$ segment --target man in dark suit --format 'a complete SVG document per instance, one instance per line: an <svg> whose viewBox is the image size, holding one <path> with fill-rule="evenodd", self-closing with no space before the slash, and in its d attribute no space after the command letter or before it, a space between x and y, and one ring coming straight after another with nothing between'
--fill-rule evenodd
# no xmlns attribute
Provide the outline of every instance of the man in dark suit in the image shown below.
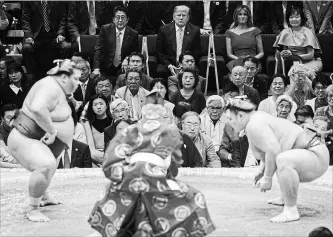
<svg viewBox="0 0 333 237"><path fill-rule="evenodd" d="M112 84L115 85L116 79L121 72L122 61L129 55L133 52L139 51L138 38L138 33L134 30L127 26L128 20L127 16L126 9L118 5L114 10L114 14L113 23L102 26L95 49L94 62L94 69L93 73L96 75L104 74L112 78Z"/></svg>
<svg viewBox="0 0 333 237"><path fill-rule="evenodd" d="M333 10L333 2L329 1L304 1L304 10L307 20L306 26L312 30L315 34L332 34L333 32L331 21Z"/></svg>
<svg viewBox="0 0 333 237"><path fill-rule="evenodd" d="M92 168L92 163L90 150L88 145L73 139L72 144L72 148L65 149L64 153L61 156L60 161L58 167L58 169L63 169L63 168L67 169L72 168Z"/></svg>
<svg viewBox="0 0 333 237"><path fill-rule="evenodd" d="M161 27L159 30L156 45L156 50L159 63L157 67L157 73L159 77L166 78L170 75L176 75L175 70L179 63L179 56L187 50L192 51L196 58L198 58L200 51L201 46L200 37L200 28L188 22L189 18L189 7L183 5L179 6L176 6L174 10L173 17L174 22Z"/></svg>
<svg viewBox="0 0 333 237"><path fill-rule="evenodd" d="M191 23L201 28L201 34L209 34L211 31L215 34L222 34L223 28L226 28L222 25L224 24L223 19L226 13L226 5L224 1L188 1L187 4L190 8L191 11L190 22ZM205 21L205 16L210 20Z"/></svg>
<svg viewBox="0 0 333 237"><path fill-rule="evenodd" d="M38 80L45 75L46 71L53 67L53 60L57 58L60 54L60 49L68 47L68 44L64 41L64 37L59 31L61 25L61 21L66 15L66 2L44 1L27 1L23 2L22 13L22 28L24 32L23 49L23 58L29 74L34 74Z"/></svg>

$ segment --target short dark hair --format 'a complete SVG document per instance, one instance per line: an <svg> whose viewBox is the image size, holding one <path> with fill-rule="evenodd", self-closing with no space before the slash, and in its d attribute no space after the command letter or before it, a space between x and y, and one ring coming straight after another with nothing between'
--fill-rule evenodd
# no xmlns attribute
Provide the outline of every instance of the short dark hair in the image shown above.
<svg viewBox="0 0 333 237"><path fill-rule="evenodd" d="M80 57L85 60L89 62L91 66L91 56L90 58L89 53L85 52L74 52L73 56Z"/></svg>
<svg viewBox="0 0 333 237"><path fill-rule="evenodd" d="M313 118L314 117L314 113L312 107L309 105L305 105L298 107L295 112L295 117L297 118L299 116L309 117Z"/></svg>
<svg viewBox="0 0 333 237"><path fill-rule="evenodd" d="M333 234L332 233L328 228L324 227L318 227L314 229L309 233L309 237L333 237Z"/></svg>
<svg viewBox="0 0 333 237"><path fill-rule="evenodd" d="M128 56L128 60L129 62L132 56L137 56L141 58L143 65L145 62L145 58L143 54L139 52L133 52Z"/></svg>
<svg viewBox="0 0 333 237"><path fill-rule="evenodd" d="M245 62L249 61L255 63L257 68L259 65L259 60L253 56L246 56L243 60L243 64L244 66Z"/></svg>
<svg viewBox="0 0 333 237"><path fill-rule="evenodd" d="M328 75L324 73L320 72L318 72L315 78L314 78L312 82L312 86L313 90L315 89L315 85L318 83L320 83L324 86L327 87L332 84L332 82Z"/></svg>
<svg viewBox="0 0 333 237"><path fill-rule="evenodd" d="M150 90L152 90L157 83L161 83L166 89L166 94L164 99L166 100L170 99L168 97L168 83L166 79L162 78L154 78L152 82L151 83Z"/></svg>
<svg viewBox="0 0 333 237"><path fill-rule="evenodd" d="M131 72L135 72L139 73L140 80L142 80L142 71L137 69L138 68L129 68L126 73L125 76L126 81L128 77L129 72L130 73Z"/></svg>
<svg viewBox="0 0 333 237"><path fill-rule="evenodd" d="M124 12L127 18L128 14L127 16L127 11L125 7L121 6L116 6L113 11L113 17L115 17L116 13L119 11Z"/></svg>
<svg viewBox="0 0 333 237"><path fill-rule="evenodd" d="M8 65L8 64L12 62L16 62L14 58L11 56L5 55L7 56L5 56L1 58L0 57L0 62L4 61L7 67Z"/></svg>
<svg viewBox="0 0 333 237"><path fill-rule="evenodd" d="M291 6L292 7L286 9L286 16L285 18L287 23L290 28L291 26L291 25L289 21L290 16L295 12L299 14L301 18L301 24L299 25L304 26L306 23L306 18L302 8L301 7L297 5L295 5Z"/></svg>
<svg viewBox="0 0 333 237"><path fill-rule="evenodd" d="M231 92L235 92L239 93L239 88L234 84L230 82L228 83L227 83L223 90L223 94L225 94Z"/></svg>
<svg viewBox="0 0 333 237"><path fill-rule="evenodd" d="M96 94L97 95L93 95L89 101L89 103L87 111L87 118L90 123L90 124L96 120L96 115L93 110L93 101L98 98L103 99L106 104L106 113L107 117L111 119L112 117L110 111L109 104L105 96Z"/></svg>
<svg viewBox="0 0 333 237"><path fill-rule="evenodd" d="M189 111L193 111L193 109L192 105L186 102L181 101L177 103L173 109L173 115L178 118L180 119L183 115L185 113Z"/></svg>
<svg viewBox="0 0 333 237"><path fill-rule="evenodd" d="M9 63L7 67L7 76L8 76L10 72L21 72L22 76L24 75L24 72L22 67L21 64L18 63L14 61L14 62Z"/></svg>
<svg viewBox="0 0 333 237"><path fill-rule="evenodd" d="M179 62L182 63L184 56L187 55L192 56L194 59L195 61L195 57L192 51L186 50L188 51L184 51L186 52L180 54L179 58Z"/></svg>
<svg viewBox="0 0 333 237"><path fill-rule="evenodd" d="M109 77L101 76L100 76L96 78L95 81L95 87L99 82L108 80L111 84L112 86L111 79Z"/></svg>
<svg viewBox="0 0 333 237"><path fill-rule="evenodd" d="M269 82L269 88L270 88L274 80L274 79L279 77L282 78L283 81L285 85L285 87L290 84L290 82L289 77L279 73L278 74L274 74Z"/></svg>
<svg viewBox="0 0 333 237"><path fill-rule="evenodd" d="M183 88L182 79L183 75L185 72L189 72L193 74L195 80L194 83L193 88L194 90L197 86L199 82L199 75L196 69L186 68L185 68L182 73L179 73L178 77L178 81L180 88Z"/></svg>
<svg viewBox="0 0 333 237"><path fill-rule="evenodd" d="M5 104L2 106L0 112L1 110L1 117L4 117L5 113L5 112L10 111L17 110L18 108L15 104L11 104L12 103L8 104Z"/></svg>

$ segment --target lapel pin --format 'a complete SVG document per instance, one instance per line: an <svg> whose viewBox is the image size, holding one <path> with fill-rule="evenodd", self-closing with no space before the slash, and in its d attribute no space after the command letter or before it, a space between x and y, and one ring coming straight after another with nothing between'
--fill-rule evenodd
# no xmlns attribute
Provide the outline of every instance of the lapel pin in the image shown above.
<svg viewBox="0 0 333 237"><path fill-rule="evenodd" d="M216 2L216 5L219 5L219 2Z"/></svg>
<svg viewBox="0 0 333 237"><path fill-rule="evenodd" d="M75 151L78 151L78 148L75 148Z"/></svg>
<svg viewBox="0 0 333 237"><path fill-rule="evenodd" d="M186 33L189 34L189 32Z"/></svg>

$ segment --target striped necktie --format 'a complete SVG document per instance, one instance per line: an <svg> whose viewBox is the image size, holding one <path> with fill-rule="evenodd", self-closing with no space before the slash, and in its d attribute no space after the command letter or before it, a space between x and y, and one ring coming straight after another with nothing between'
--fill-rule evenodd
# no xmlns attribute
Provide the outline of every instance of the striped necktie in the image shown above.
<svg viewBox="0 0 333 237"><path fill-rule="evenodd" d="M50 22L48 14L48 3L46 1L42 1L42 8L43 18L44 28L46 32L49 32L51 28L50 26Z"/></svg>

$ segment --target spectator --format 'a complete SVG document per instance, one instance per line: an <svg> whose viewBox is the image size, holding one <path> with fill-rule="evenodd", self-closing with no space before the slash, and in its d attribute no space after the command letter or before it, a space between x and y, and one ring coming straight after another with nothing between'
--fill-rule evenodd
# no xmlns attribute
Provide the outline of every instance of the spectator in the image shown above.
<svg viewBox="0 0 333 237"><path fill-rule="evenodd" d="M239 88L239 95L246 95L247 97L250 101L258 106L260 102L260 97L257 90L246 85L245 84L247 73L245 68L241 66L237 66L232 69L232 71L230 77L231 82L228 83L232 83L235 85Z"/></svg>
<svg viewBox="0 0 333 237"><path fill-rule="evenodd" d="M333 142L332 138L327 135L332 134L332 127L328 126L330 125L330 122L328 118L322 116L318 116L313 119L313 124L317 132L317 135L321 137L321 141L325 143L329 151L330 157L330 161L329 165L333 165Z"/></svg>
<svg viewBox="0 0 333 237"><path fill-rule="evenodd" d="M175 106L174 104L168 101L169 95L168 97L167 85L167 81L162 78L156 78L152 81L151 88L151 92L147 95L146 104L148 103L149 97L154 97L155 100L160 98L161 104L162 105L163 105L166 110L166 114L165 119L169 120L169 123L172 123L174 121L173 114L173 110ZM158 94L158 95L156 94L157 92Z"/></svg>
<svg viewBox="0 0 333 237"><path fill-rule="evenodd" d="M11 103L15 104L18 108L21 108L23 104L25 98L31 86L26 75L24 73L23 69L21 65L15 62L13 62L8 65L7 70L7 77L9 80L9 85L6 86L2 88L0 88L0 100L3 104L7 104Z"/></svg>
<svg viewBox="0 0 333 237"><path fill-rule="evenodd" d="M267 98L268 97L268 93L267 82L256 74L259 72L259 60L256 58L252 56L248 56L243 59L243 66L246 70L247 71L247 75L245 83L245 85L249 86L257 90L259 94L260 98L261 101Z"/></svg>
<svg viewBox="0 0 333 237"><path fill-rule="evenodd" d="M222 141L223 133L227 118L224 112L225 103L222 97L217 95L213 95L208 98L206 102L207 112L200 115L201 123L201 131L206 135L211 138L214 147L216 152L218 151Z"/></svg>
<svg viewBox="0 0 333 237"><path fill-rule="evenodd" d="M189 18L189 13L190 9L186 6L182 5L174 7L173 20L175 21L163 26L159 29L158 34L156 45L156 51L159 64L157 67L157 74L159 77L166 78L170 75L176 75L175 69L176 71L179 61L179 56L184 52L188 50L192 51L196 59L200 52L201 45L200 40L200 28L188 22Z"/></svg>
<svg viewBox="0 0 333 237"><path fill-rule="evenodd" d="M199 81L199 79L197 71L187 68L183 70L183 72L178 75L179 84L181 89L175 93L173 97L169 100L174 104L176 104L180 101L182 101L190 103L194 111L200 114L205 107L206 105L205 106L206 101L204 96L201 92L197 92L195 89Z"/></svg>
<svg viewBox="0 0 333 237"><path fill-rule="evenodd" d="M300 62L305 65L304 66L317 72L321 71L323 66L321 59L319 56L322 52L317 38L315 34L309 29L305 27L306 18L304 14L303 9L298 6L292 6L286 13L286 20L289 28L282 30L280 34L278 35L273 47L277 48L277 55L280 55L286 62L286 66L287 72L294 60Z"/></svg>
<svg viewBox="0 0 333 237"><path fill-rule="evenodd" d="M230 28L231 29L226 31L226 41L227 53L228 57L231 61L227 65L230 73L234 67L243 65L243 58L248 55L253 56L259 60L263 58L264 54L262 42L260 33L262 32L258 27L253 27L251 12L249 8L244 5L240 5L242 6L237 7L234 13L233 18L234 22Z"/></svg>
<svg viewBox="0 0 333 237"><path fill-rule="evenodd" d="M287 91L286 90L286 94L292 97L292 98L296 103L298 107L305 105L305 101L313 98L313 94L311 82L315 77L315 73L311 70L309 70L305 67L302 65L294 65L290 70L288 74L288 75L291 80L291 84Z"/></svg>
<svg viewBox="0 0 333 237"><path fill-rule="evenodd" d="M203 161L203 166L205 167L209 167L216 168L221 167L220 159L218 157L216 153L215 149L211 140L208 136L200 132L200 125L201 123L199 115L195 112L190 111L190 112L185 113L182 117L181 121L182 125L182 131L188 135L193 141L202 157Z"/></svg>
<svg viewBox="0 0 333 237"><path fill-rule="evenodd" d="M84 128L82 124L80 123L78 123L78 118L76 114L75 108L72 102L70 101L68 101L68 103L70 107L72 112L72 116L74 123L74 131L73 140L75 140L79 142L87 144L87 140Z"/></svg>
<svg viewBox="0 0 333 237"><path fill-rule="evenodd" d="M145 103L146 101L146 96L148 93L148 91L139 85L141 85L141 72L136 69L129 69L126 74L125 79L126 77L126 86L120 88L116 90L115 96L116 98L120 98L126 101L128 104L130 108L131 116L133 120L138 121L141 117L141 109Z"/></svg>
<svg viewBox="0 0 333 237"><path fill-rule="evenodd" d="M85 60L89 62L89 65L93 64L92 63L92 61L88 54L89 53L81 52L74 52L73 56L71 57L71 61L75 62L76 63L77 63L82 60Z"/></svg>
<svg viewBox="0 0 333 237"><path fill-rule="evenodd" d="M277 116L276 103L278 97L284 94L286 88L288 84L289 86L289 79L283 75L281 74L276 74L272 76L272 79L270 85L270 89L273 95L264 100L260 102L258 109L259 111L263 111L268 113L274 116ZM295 121L295 119L294 112L295 112L297 108L297 104L293 101L292 109L287 118L287 119L291 121Z"/></svg>
<svg viewBox="0 0 333 237"><path fill-rule="evenodd" d="M105 127L104 134L104 153L110 141L112 140L119 130L121 130L125 127L131 124L133 124L133 121L129 119L125 120L126 119L121 119L114 121L111 125L106 128Z"/></svg>
<svg viewBox="0 0 333 237"><path fill-rule="evenodd" d="M179 72L174 75L168 77L168 86L169 98L170 98L175 94L176 94L180 87L179 81L178 79L178 75L183 72L184 69L187 68L195 70L196 69L195 60L193 53L189 51L186 51L180 55L179 60ZM206 79L203 77L199 75L199 82L196 87L197 92L204 92L205 88Z"/></svg>
<svg viewBox="0 0 333 237"><path fill-rule="evenodd" d="M309 233L309 237L332 237L333 235L332 233L328 228L324 227L318 227L314 229Z"/></svg>
<svg viewBox="0 0 333 237"><path fill-rule="evenodd" d="M201 35L206 35L212 33L216 34L220 34L224 33L223 30L223 25L224 23L223 18L226 13L226 5L224 1L189 1L187 4L191 12L189 22L199 27L200 27L200 31Z"/></svg>
<svg viewBox="0 0 333 237"><path fill-rule="evenodd" d="M276 101L276 105L277 117L285 119L287 119L292 109L293 105L294 102L290 96L286 95L282 95L278 97Z"/></svg>
<svg viewBox="0 0 333 237"><path fill-rule="evenodd" d="M280 34L282 30L286 29L289 27L287 22L286 19L286 12L289 12L292 7L296 5L298 5L302 10L303 6L303 2L301 1L269 1L269 11L268 9L269 22L271 23L272 33L278 35Z"/></svg>
<svg viewBox="0 0 333 237"><path fill-rule="evenodd" d="M319 74L318 72L315 78L312 82L312 88L316 97L310 100L305 101L305 105L310 105L313 111L315 112L318 108L322 107L327 106L327 101L325 97L325 91L328 86L332 84L332 82L329 77L329 76L325 74L320 72Z"/></svg>
<svg viewBox="0 0 333 237"><path fill-rule="evenodd" d="M173 110L174 119L174 123L178 126L179 129L181 129L181 118L183 115L185 113L189 111L193 111L192 105L186 102L181 101L176 104Z"/></svg>
<svg viewBox="0 0 333 237"><path fill-rule="evenodd" d="M138 43L138 33L134 30L127 26L128 20L126 9L120 6L116 6L114 10L113 24L102 25L95 49L94 62L94 69L93 73L97 75L101 75L102 74L107 76L112 77L112 84L115 85L116 80L117 76L121 73L122 61L132 52L137 52L139 48Z"/></svg>
<svg viewBox="0 0 333 237"><path fill-rule="evenodd" d="M112 91L112 85L110 81L107 77L98 77L96 81L95 90L97 95L102 95L107 99L109 106L113 100ZM87 122L87 112L89 104L89 100L85 105L81 114L80 121L82 123L84 123L86 120ZM71 98L72 103L74 103L75 101L73 102L73 98Z"/></svg>
<svg viewBox="0 0 333 237"><path fill-rule="evenodd" d="M22 9L22 28L24 32L23 49L23 58L29 74L33 74L37 80L44 77L46 71L53 67L53 60L59 57L60 50L58 49L64 50L68 45L63 35L58 32L62 26L61 21L66 15L66 2L48 1L24 1Z"/></svg>
<svg viewBox="0 0 333 237"><path fill-rule="evenodd" d="M245 162L249 148L248 140L246 136L239 136L239 134L234 131L233 127L226 123L224 127L223 135L221 141L219 149L217 153L221 161L221 167L244 167ZM232 83L226 85L224 92L224 98L226 99L233 98L239 95L239 88Z"/></svg>
<svg viewBox="0 0 333 237"><path fill-rule="evenodd" d="M318 108L315 112L315 118L318 116L322 116L327 118L330 122L329 127L333 128L333 85L329 85L326 89L325 93L325 97L328 103L328 105L323 107ZM329 134L329 136L332 136L333 134L333 130L331 130Z"/></svg>
<svg viewBox="0 0 333 237"><path fill-rule="evenodd" d="M332 26L331 19L333 12L333 2L329 1L304 1L304 11L307 21L306 26L310 29L311 29L314 34L333 34L333 30Z"/></svg>
<svg viewBox="0 0 333 237"><path fill-rule="evenodd" d="M8 85L9 81L7 73L7 67L10 63L15 62L14 58L10 56L5 56L0 59L0 88L2 88Z"/></svg>
<svg viewBox="0 0 333 237"><path fill-rule="evenodd" d="M313 121L314 113L311 107L312 106L307 105L303 105L305 106L298 107L295 113L296 120L295 123L303 127L304 127L304 124L313 124Z"/></svg>
<svg viewBox="0 0 333 237"><path fill-rule="evenodd" d="M153 79L147 75L143 72L145 67L144 62L144 58L143 54L136 52L132 52L128 57L128 65L130 68L134 68L142 72L141 77L141 86L147 90L150 90L151 86L151 83ZM122 74L118 76L114 90L116 90L121 87L126 86L126 80L125 78L126 74Z"/></svg>
<svg viewBox="0 0 333 237"><path fill-rule="evenodd" d="M3 122L0 126L0 167L3 168L19 168L21 167L17 162L14 157L12 157L9 153L9 151L7 145L7 140L10 132L13 126L13 121L15 114L17 110L17 106L14 104L5 104L1 109L1 118Z"/></svg>
<svg viewBox="0 0 333 237"><path fill-rule="evenodd" d="M95 95L90 98L87 115L88 122L85 122L84 125L87 137L88 144L91 152L92 161L95 166L100 167L103 161L104 155L104 129L111 125L112 119L109 108L108 100L104 96L100 95Z"/></svg>

